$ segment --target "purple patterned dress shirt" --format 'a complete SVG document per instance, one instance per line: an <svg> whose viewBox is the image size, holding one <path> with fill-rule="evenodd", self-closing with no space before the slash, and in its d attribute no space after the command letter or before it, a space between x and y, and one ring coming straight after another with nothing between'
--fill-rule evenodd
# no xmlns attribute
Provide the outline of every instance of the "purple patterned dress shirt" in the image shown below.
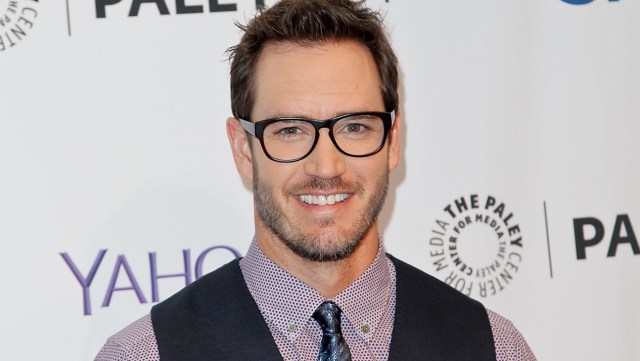
<svg viewBox="0 0 640 361"><path fill-rule="evenodd" d="M246 283L264 318L279 350L285 361L304 360L317 360L322 333L312 314L319 305L326 300L322 295L276 265L263 254L254 239L245 258L240 261L241 270ZM342 331L354 360L387 360L392 335L396 296L396 280L395 267L383 252L381 243L375 260L365 272L346 289L332 299L342 310ZM150 315L146 315L109 338L96 357L96 361L134 360L139 361L158 361L159 355ZM510 321L487 309L498 361L536 361L535 357L523 337Z"/></svg>

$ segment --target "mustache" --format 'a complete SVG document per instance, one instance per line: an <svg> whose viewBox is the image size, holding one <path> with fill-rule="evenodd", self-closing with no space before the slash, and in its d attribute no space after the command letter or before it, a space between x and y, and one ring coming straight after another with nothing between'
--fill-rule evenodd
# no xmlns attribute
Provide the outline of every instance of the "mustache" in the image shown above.
<svg viewBox="0 0 640 361"><path fill-rule="evenodd" d="M357 195L360 195L364 193L364 188L361 183L346 181L340 177L336 177L331 179L325 179L315 176L313 176L308 179L300 183L294 185L290 187L289 192L292 194L304 194L316 192L325 192L330 191L340 193L353 193Z"/></svg>

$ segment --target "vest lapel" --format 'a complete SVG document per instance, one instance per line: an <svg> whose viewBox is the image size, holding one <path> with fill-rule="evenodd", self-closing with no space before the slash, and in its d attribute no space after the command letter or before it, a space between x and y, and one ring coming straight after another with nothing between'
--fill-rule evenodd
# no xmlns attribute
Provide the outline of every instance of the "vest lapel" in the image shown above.
<svg viewBox="0 0 640 361"><path fill-rule="evenodd" d="M396 268L396 308L389 360L394 361L419 360L440 360L445 361L460 360L479 361L496 359L491 328L486 311L480 303L469 298L440 281L413 267L389 255Z"/></svg>
<svg viewBox="0 0 640 361"><path fill-rule="evenodd" d="M208 360L243 361L282 361L282 357L261 314L246 285L237 259L219 269L203 277L165 301L152 308L151 316L161 361L204 361Z"/></svg>

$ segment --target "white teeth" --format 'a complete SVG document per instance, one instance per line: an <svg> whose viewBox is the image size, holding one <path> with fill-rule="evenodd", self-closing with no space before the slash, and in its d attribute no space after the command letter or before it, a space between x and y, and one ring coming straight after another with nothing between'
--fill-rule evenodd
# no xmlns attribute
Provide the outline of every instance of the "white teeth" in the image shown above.
<svg viewBox="0 0 640 361"><path fill-rule="evenodd" d="M342 202L349 198L349 194L333 194L328 196L320 195L300 195L299 197L301 201L307 204L316 205L330 205Z"/></svg>

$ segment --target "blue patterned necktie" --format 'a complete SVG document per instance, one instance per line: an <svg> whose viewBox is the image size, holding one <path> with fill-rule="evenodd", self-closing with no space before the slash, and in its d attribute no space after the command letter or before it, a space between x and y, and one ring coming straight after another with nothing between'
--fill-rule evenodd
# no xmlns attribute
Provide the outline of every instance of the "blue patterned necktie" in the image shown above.
<svg viewBox="0 0 640 361"><path fill-rule="evenodd" d="M341 309L333 302L329 301L325 301L314 312L313 317L319 324L323 333L318 357L318 361L351 361L351 354L348 346L342 335L340 321Z"/></svg>

